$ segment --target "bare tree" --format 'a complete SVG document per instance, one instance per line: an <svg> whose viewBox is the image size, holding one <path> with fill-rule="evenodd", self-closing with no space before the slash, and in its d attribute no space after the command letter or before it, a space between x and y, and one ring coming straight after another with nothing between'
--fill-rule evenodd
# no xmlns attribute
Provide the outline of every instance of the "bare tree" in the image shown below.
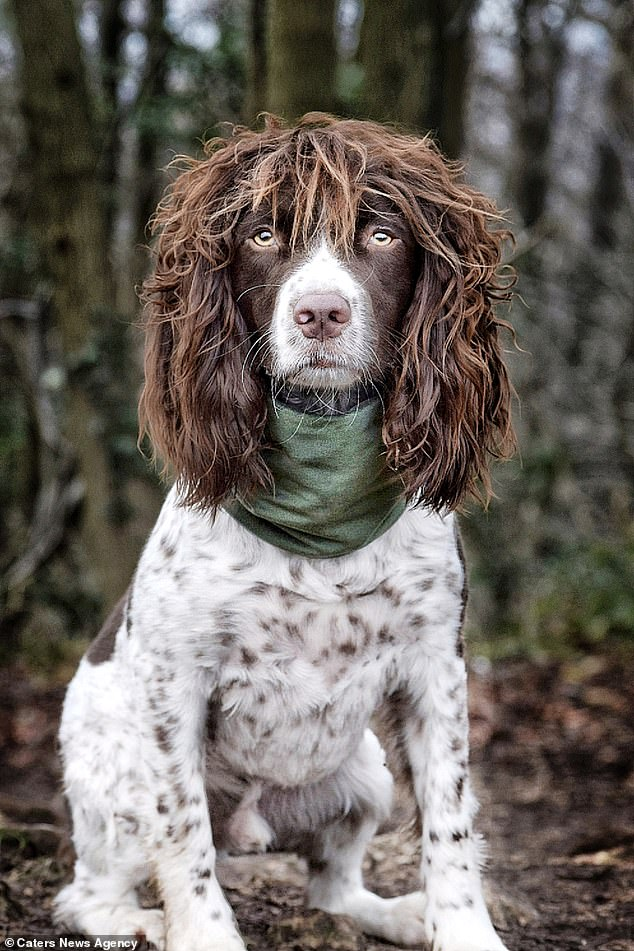
<svg viewBox="0 0 634 951"><path fill-rule="evenodd" d="M252 122L258 113L266 109L267 105L267 73L268 69L267 54L267 16L268 0L249 0L248 47L249 51L247 73L247 84L244 108L244 118L248 123Z"/></svg>
<svg viewBox="0 0 634 951"><path fill-rule="evenodd" d="M395 121L413 129L430 130L437 136L444 150L452 156L458 156L462 150L465 91L468 71L470 20L474 3L470 0L400 0L387 4L379 0L365 0L359 54L364 73L360 107L364 114L383 121Z"/></svg>
<svg viewBox="0 0 634 951"><path fill-rule="evenodd" d="M138 135L138 163L137 174L138 190L137 223L135 234L142 235L153 212L163 183L160 173L161 138L157 116L167 95L168 56L171 44L165 28L165 0L147 0L147 10L145 30L146 46L145 69L137 104L141 119Z"/></svg>
<svg viewBox="0 0 634 951"><path fill-rule="evenodd" d="M336 108L335 87L337 56L334 30L336 9L335 0L323 0L319 3L309 0L268 0L267 83L267 106L269 110L292 120L306 112L315 110L332 111Z"/></svg>
<svg viewBox="0 0 634 951"><path fill-rule="evenodd" d="M562 7L562 17L551 24L546 14L547 0L519 0L517 9L518 63L519 76L517 101L514 110L516 153L513 174L513 190L518 208L527 227L532 227L541 219L546 206L550 172L549 168L551 139L555 125L555 112L558 84L565 61L565 34L568 18L568 10Z"/></svg>
<svg viewBox="0 0 634 951"><path fill-rule="evenodd" d="M73 450L84 489L80 534L99 590L107 602L114 600L126 586L135 555L122 530L111 518L113 474L103 434L99 378L92 372L99 359L99 331L108 314L112 293L108 263L106 232L107 217L98 174L99 148L97 129L71 0L13 0L13 13L21 49L21 97L31 164L31 201L28 220L49 282L52 314L61 338L67 381L63 433Z"/></svg>
<svg viewBox="0 0 634 951"><path fill-rule="evenodd" d="M100 36L100 64L102 101L106 120L102 127L101 179L104 185L104 197L106 204L106 233L109 241L112 237L116 211L116 190L121 143L121 113L118 100L120 79L123 69L121 58L121 52L127 28L123 11L123 0L103 0L101 7Z"/></svg>

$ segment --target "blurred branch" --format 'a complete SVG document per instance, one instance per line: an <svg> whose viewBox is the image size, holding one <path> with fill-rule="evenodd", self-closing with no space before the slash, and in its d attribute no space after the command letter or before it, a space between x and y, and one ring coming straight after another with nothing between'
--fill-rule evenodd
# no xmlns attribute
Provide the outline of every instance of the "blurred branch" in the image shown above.
<svg viewBox="0 0 634 951"><path fill-rule="evenodd" d="M555 236L557 232L556 223L543 215L532 227L523 229L519 233L516 237L513 253L503 263L516 265L521 259L525 257L542 244L546 240Z"/></svg>
<svg viewBox="0 0 634 951"><path fill-rule="evenodd" d="M42 312L42 302L16 298L10 299L0 300L0 319L6 319L11 317L29 320L37 320L41 318Z"/></svg>
<svg viewBox="0 0 634 951"><path fill-rule="evenodd" d="M7 599L7 608L10 614L20 609L28 586L39 568L50 556L63 540L68 519L76 509L83 495L83 486L80 480L73 477L74 461L71 449L62 437L53 398L55 374L46 342L46 328L48 321L48 304L42 300L18 299L0 300L0 340L11 352L28 413L37 441L37 469L38 485L25 551L18 555L8 569L4 583Z"/></svg>

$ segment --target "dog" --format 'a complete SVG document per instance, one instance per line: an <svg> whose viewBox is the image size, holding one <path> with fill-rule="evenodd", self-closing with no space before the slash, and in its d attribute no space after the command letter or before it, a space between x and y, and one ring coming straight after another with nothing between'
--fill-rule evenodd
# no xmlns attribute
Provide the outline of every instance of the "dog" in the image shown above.
<svg viewBox="0 0 634 951"><path fill-rule="evenodd" d="M60 737L77 856L73 880L56 898L56 920L84 933L139 934L166 951L245 951L234 915L215 877L216 850L234 853L288 848L307 858L307 906L351 917L363 931L400 946L430 946L436 951L503 951L481 894L479 844L471 826L477 805L469 784L466 679L462 632L466 598L465 568L454 513L466 497L490 495L489 460L513 451L509 384L494 305L510 298L509 282L498 275L504 233L492 202L468 187L429 139L413 137L373 123L309 114L293 128L270 116L263 131L239 130L206 146L206 157L182 165L156 212L155 267L145 286L147 342L141 424L175 479L129 589L82 660L65 699ZM387 900L364 888L361 867L365 848L390 810L393 778L371 723L384 710L418 806L422 841L420 891ZM158 884L164 909L141 908L135 888L151 876Z"/></svg>

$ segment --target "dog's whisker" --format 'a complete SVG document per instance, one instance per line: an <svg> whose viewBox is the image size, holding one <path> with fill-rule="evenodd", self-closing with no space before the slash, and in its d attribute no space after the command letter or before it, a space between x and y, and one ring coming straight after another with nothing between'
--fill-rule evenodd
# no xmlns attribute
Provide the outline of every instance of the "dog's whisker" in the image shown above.
<svg viewBox="0 0 634 951"><path fill-rule="evenodd" d="M256 359L264 352L271 351L273 344L269 329L261 336L255 340L247 352L243 360L243 367L250 365L252 368Z"/></svg>
<svg viewBox="0 0 634 951"><path fill-rule="evenodd" d="M267 283L255 284L242 290L239 295L235 299L237 304L246 294L256 290L272 287L279 288L282 284L278 282L269 282Z"/></svg>

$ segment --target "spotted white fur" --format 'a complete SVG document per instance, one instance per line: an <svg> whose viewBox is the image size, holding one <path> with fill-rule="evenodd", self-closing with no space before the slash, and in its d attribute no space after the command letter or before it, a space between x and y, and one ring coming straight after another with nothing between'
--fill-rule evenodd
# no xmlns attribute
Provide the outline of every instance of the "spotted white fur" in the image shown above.
<svg viewBox="0 0 634 951"><path fill-rule="evenodd" d="M402 946L430 946L436 951L505 951L492 926L481 894L478 843L471 827L476 805L469 785L466 686L461 634L464 606L464 572L454 520L412 507L385 534L353 554L329 559L303 559L266 544L221 510L214 515L180 505L172 489L143 554L131 588L101 638L82 661L66 697L60 736L77 856L74 880L56 898L57 921L87 934L142 934L164 951L245 951L234 917L215 877L216 849L240 852L290 847L308 858L308 905L354 918L361 929ZM292 274L279 293L271 325L276 375L307 385L347 385L372 368L376 316L365 290L323 244ZM387 702L407 759L422 820L421 890L388 900L365 890L360 869L365 848L391 806L392 780L379 742L369 726L375 712ZM300 295L325 290L339 293L350 306L351 321L327 350L339 360L327 371L302 361L314 346L291 319ZM140 908L135 888L150 876L158 882L165 910Z"/></svg>
<svg viewBox="0 0 634 951"><path fill-rule="evenodd" d="M492 929L480 892L477 842L471 830L475 804L468 782L465 670L460 648L463 572L453 520L411 509L383 536L351 556L321 560L294 557L258 539L221 511L215 518L181 507L172 490L144 552L119 625L112 657L98 664L85 657L67 693L61 732L67 794L72 808L77 861L74 880L57 898L57 919L85 933L144 933L159 947L174 951L231 951L245 948L214 874L214 801L234 803L221 834L232 849L294 846L308 856L310 870L309 905L353 916L365 930L404 946L430 942L436 951L498 951L504 947ZM369 728L370 717L385 697L399 698L414 787L423 818L421 892L401 899L384 900L363 889L360 867L364 849L390 805L392 783L378 742ZM134 888L150 874L157 878L165 904L165 922L158 910L140 910ZM208 719L212 735L206 773L203 764L203 733Z"/></svg>

